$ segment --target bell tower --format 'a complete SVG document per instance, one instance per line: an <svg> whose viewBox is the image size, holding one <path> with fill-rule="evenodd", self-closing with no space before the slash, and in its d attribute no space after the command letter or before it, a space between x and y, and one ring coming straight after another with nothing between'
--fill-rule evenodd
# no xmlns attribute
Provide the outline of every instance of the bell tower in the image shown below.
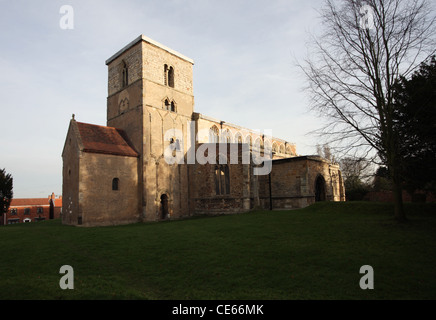
<svg viewBox="0 0 436 320"><path fill-rule="evenodd" d="M165 161L164 154L166 148L178 138L178 144L186 155L187 124L192 118L194 107L193 82L193 60L145 36L141 35L127 45L107 60L108 72L107 126L123 129L136 150L140 155L140 164L138 168L142 201L142 205L140 209L143 220L152 221L162 219L162 217L183 216L188 214L187 169L186 165L169 164ZM166 210L167 214L162 214L162 210Z"/></svg>

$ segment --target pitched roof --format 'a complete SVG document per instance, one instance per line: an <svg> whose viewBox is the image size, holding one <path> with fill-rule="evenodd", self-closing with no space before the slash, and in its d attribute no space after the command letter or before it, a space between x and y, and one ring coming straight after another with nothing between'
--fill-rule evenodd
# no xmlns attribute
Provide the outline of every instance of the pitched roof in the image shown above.
<svg viewBox="0 0 436 320"><path fill-rule="evenodd" d="M83 152L108 154L134 157L138 157L139 155L129 143L126 135L123 130L111 127L102 126L78 122L76 122L79 130L80 136L83 146Z"/></svg>
<svg viewBox="0 0 436 320"><path fill-rule="evenodd" d="M10 207L16 207L25 206L29 207L34 206L49 206L50 204L50 197L46 198L14 198L11 200ZM62 198L60 197L54 199L54 206L57 207L62 207Z"/></svg>
<svg viewBox="0 0 436 320"><path fill-rule="evenodd" d="M57 198L55 199L54 200L54 207L62 207L62 198Z"/></svg>
<svg viewBox="0 0 436 320"><path fill-rule="evenodd" d="M21 206L44 206L49 205L49 199L47 198L14 198L11 200L10 207Z"/></svg>

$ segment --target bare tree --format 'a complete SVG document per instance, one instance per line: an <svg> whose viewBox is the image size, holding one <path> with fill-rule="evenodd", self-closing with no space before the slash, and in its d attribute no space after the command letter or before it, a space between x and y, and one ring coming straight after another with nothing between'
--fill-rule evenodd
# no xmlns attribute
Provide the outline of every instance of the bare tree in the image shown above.
<svg viewBox="0 0 436 320"><path fill-rule="evenodd" d="M345 181L349 178L356 177L361 180L367 183L371 180L369 179L374 176L373 172L372 163L364 158L359 159L347 157L340 160L339 162L341 169L341 173Z"/></svg>
<svg viewBox="0 0 436 320"><path fill-rule="evenodd" d="M342 0L335 3L331 0L327 0L321 14L323 33L318 37L313 37L309 54L301 68L307 77L312 109L328 120L327 125L318 131L323 137L328 137L327 142L335 147L342 146L342 152L357 158L378 159L387 165L394 181L395 217L401 221L406 219L403 208L399 171L400 155L397 148L398 140L392 126L393 116L393 89L395 81L402 75L407 76L418 66L420 62L435 52L435 19L431 12L430 4L425 0L370 0L364 1Z"/></svg>
<svg viewBox="0 0 436 320"><path fill-rule="evenodd" d="M316 145L316 154L320 156L331 162L335 162L335 158L331 151L331 149L329 145L327 144L323 144L325 145Z"/></svg>

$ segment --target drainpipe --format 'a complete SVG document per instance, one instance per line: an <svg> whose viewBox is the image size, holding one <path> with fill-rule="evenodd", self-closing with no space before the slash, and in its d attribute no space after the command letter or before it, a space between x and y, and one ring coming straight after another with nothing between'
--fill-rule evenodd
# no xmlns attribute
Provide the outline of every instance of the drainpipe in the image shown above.
<svg viewBox="0 0 436 320"><path fill-rule="evenodd" d="M272 204L272 186L271 177L272 171L272 167L271 168L271 170L268 175L269 177L269 198L270 206L270 210L271 212L273 207ZM273 158L275 153L273 151L272 153L272 157ZM271 158L271 166L272 166L272 159Z"/></svg>
<svg viewBox="0 0 436 320"><path fill-rule="evenodd" d="M268 176L269 176L269 208L270 206L269 210L272 211L272 193L271 178L271 171Z"/></svg>

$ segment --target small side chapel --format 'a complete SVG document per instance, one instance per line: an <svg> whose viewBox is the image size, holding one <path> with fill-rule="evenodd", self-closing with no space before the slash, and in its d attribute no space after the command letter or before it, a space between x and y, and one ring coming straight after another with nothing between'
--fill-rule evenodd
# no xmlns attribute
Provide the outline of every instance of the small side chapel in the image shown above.
<svg viewBox="0 0 436 320"><path fill-rule="evenodd" d="M318 156L299 156L293 143L194 112L193 75L193 60L145 36L141 35L127 45L107 60L108 72L107 126L79 122L74 115L70 121L62 154L63 164L63 203L62 222L69 225L86 226L100 226L175 219L204 214L226 214L246 212L255 209L288 209L304 207L318 201L345 201L344 184L339 166ZM269 149L272 156L272 169L265 174L254 174L260 165L253 161L253 154L264 155ZM201 158L214 159L208 162L197 161ZM236 154L236 160L230 157Z"/></svg>

